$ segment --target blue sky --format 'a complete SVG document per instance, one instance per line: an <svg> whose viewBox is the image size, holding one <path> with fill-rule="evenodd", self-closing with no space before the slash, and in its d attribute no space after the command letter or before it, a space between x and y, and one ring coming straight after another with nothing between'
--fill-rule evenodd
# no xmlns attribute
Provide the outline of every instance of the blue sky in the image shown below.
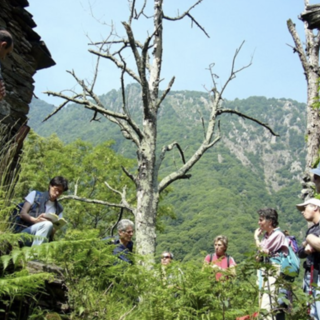
<svg viewBox="0 0 320 320"><path fill-rule="evenodd" d="M192 26L189 19L176 22L164 22L164 59L162 73L164 88L174 75L176 80L172 90L189 90L202 91L213 86L207 69L210 63L215 63L215 73L220 76L218 81L222 85L229 75L233 56L240 44L245 41L236 64L239 68L248 63L253 55L253 63L251 67L238 74L225 91L224 98L229 100L246 98L252 96L265 96L269 98L288 98L306 103L306 83L300 61L289 45L293 45L293 41L287 29L286 21L291 18L296 24L299 33L304 40L303 23L297 18L304 9L304 0L205 0L191 12L210 35L209 40L197 27ZM60 100L48 97L41 92L48 90L57 91L75 88L75 81L65 70L75 70L79 77L90 80L93 74L96 58L88 52L89 38L95 41L101 41L108 36L112 21L119 35L124 35L124 29L120 22L128 20L128 0L56 0L52 1L38 0L29 0L30 6L26 8L33 16L37 26L35 30L46 44L57 66L38 71L35 77L35 94L41 99L58 106ZM96 89L96 94L102 94L114 89L120 89L120 71L109 61L102 61L100 68L100 72ZM176 16L178 9L181 14L196 1L188 0L164 0L165 15ZM152 33L152 19L133 22L133 29L136 33L136 37L143 43L148 33ZM125 57L132 62L132 55L128 50ZM147 14L152 15L153 9L149 5Z"/></svg>

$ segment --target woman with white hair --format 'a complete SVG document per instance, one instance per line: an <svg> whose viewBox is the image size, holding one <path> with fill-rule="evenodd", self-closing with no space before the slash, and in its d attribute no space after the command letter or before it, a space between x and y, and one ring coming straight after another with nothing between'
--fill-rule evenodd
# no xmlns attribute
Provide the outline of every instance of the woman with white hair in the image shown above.
<svg viewBox="0 0 320 320"><path fill-rule="evenodd" d="M134 234L134 224L131 220L127 219L124 219L120 220L117 226L118 234L120 239L113 241L116 246L113 251L113 254L117 256L120 259L128 263L133 264L130 255L132 253L133 249L133 245L132 238Z"/></svg>

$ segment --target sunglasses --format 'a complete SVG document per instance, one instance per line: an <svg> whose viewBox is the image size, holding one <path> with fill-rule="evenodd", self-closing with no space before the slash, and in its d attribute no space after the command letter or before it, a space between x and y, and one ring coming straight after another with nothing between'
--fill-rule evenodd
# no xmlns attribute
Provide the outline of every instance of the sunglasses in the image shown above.
<svg viewBox="0 0 320 320"><path fill-rule="evenodd" d="M161 259L171 259L171 257L169 256L162 256Z"/></svg>

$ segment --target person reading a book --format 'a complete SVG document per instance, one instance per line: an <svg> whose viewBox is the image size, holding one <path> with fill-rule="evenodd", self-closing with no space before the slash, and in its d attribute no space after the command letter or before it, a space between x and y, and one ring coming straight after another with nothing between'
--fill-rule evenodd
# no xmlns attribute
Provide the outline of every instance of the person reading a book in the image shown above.
<svg viewBox="0 0 320 320"><path fill-rule="evenodd" d="M57 200L62 193L68 190L68 180L61 176L57 176L50 180L48 191L43 192L35 191L30 192L25 198L25 202L20 212L20 217L24 228L21 232L37 236L33 241L32 246L42 244L52 238L55 232L54 221L50 214L55 215L62 219L63 208Z"/></svg>
<svg viewBox="0 0 320 320"><path fill-rule="evenodd" d="M120 259L130 264L134 264L130 256L133 250L133 244L132 239L134 232L134 224L131 220L127 219L123 219L121 220L120 220L117 226L118 233L119 237L119 239L114 241L115 247L113 251L113 254L117 256Z"/></svg>

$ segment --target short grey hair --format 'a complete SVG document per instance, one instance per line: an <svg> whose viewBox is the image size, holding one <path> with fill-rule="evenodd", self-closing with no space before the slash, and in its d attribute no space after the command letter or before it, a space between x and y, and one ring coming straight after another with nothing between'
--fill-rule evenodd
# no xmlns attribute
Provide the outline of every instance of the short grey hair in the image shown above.
<svg viewBox="0 0 320 320"><path fill-rule="evenodd" d="M128 228L126 227L132 226L130 227L134 228L134 224L131 220L127 219L122 219L122 221L121 219L117 225L117 230L120 231L124 231Z"/></svg>
<svg viewBox="0 0 320 320"><path fill-rule="evenodd" d="M227 236L221 235L217 235L219 236L215 237L213 244L215 245L216 242L221 241L225 248L226 251L228 247L228 240Z"/></svg>
<svg viewBox="0 0 320 320"><path fill-rule="evenodd" d="M170 257L173 261L174 256L172 252L168 251L163 251L161 255L162 257L165 253L169 254Z"/></svg>

